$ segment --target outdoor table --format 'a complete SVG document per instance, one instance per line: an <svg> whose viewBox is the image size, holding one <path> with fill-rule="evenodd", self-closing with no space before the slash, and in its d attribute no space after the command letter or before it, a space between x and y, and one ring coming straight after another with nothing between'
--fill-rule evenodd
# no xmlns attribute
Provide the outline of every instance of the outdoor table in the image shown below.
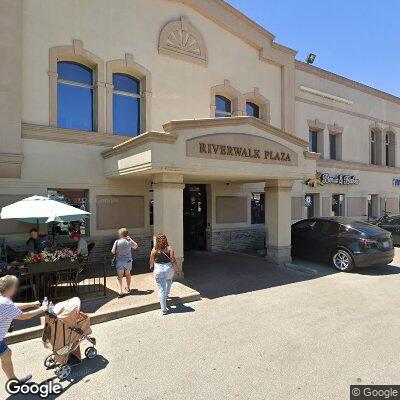
<svg viewBox="0 0 400 400"><path fill-rule="evenodd" d="M51 286L55 283L52 278L54 276L59 272L66 271L77 271L79 268L79 264L77 261L73 262L66 260L62 260L54 262L46 262L30 264L26 264L25 266L20 269L21 273L25 273L33 276L35 280L38 293L39 299L50 296L50 292Z"/></svg>

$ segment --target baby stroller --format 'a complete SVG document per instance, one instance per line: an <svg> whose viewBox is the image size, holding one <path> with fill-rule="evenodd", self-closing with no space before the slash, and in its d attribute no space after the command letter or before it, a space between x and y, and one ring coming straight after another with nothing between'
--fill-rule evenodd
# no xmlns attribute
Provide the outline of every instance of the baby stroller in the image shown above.
<svg viewBox="0 0 400 400"><path fill-rule="evenodd" d="M45 368L55 368L55 374L61 380L66 380L72 371L72 367L68 362L70 355L78 351L80 357L80 344L85 341L90 342L90 347L86 348L85 353L86 358L91 359L97 357L97 351L95 348L96 342L95 338L88 336L92 333L90 323L90 318L79 310L81 304L79 298L75 298L54 305L54 313L45 315L45 325L42 340L45 347L51 349L52 353L44 361Z"/></svg>

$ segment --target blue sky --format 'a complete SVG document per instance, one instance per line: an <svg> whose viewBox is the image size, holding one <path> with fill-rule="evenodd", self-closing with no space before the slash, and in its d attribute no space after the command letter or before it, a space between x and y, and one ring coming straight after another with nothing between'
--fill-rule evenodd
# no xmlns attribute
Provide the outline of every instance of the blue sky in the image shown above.
<svg viewBox="0 0 400 400"><path fill-rule="evenodd" d="M228 2L276 36L275 41L298 51L297 59L304 61L309 51L318 54L314 65L384 91L400 96L400 0L238 0L228 0Z"/></svg>

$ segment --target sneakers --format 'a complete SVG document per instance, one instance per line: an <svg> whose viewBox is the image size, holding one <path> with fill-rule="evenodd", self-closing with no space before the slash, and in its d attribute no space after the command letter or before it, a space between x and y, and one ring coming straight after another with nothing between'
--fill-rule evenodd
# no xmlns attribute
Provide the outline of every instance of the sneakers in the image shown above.
<svg viewBox="0 0 400 400"><path fill-rule="evenodd" d="M166 309L164 310L162 310L162 314L165 315L169 314L168 313L168 310Z"/></svg>
<svg viewBox="0 0 400 400"><path fill-rule="evenodd" d="M26 376L20 379L19 378L19 383L24 384L28 382L32 379L32 375L30 374Z"/></svg>

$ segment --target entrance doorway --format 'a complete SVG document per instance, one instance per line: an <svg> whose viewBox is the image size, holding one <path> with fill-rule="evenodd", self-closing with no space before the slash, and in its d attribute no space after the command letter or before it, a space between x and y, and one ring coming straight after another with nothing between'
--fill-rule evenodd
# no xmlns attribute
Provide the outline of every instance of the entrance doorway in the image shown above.
<svg viewBox="0 0 400 400"><path fill-rule="evenodd" d="M193 250L205 250L206 248L207 209L207 198L205 185L185 185L184 193L183 206L184 238L184 251Z"/></svg>

